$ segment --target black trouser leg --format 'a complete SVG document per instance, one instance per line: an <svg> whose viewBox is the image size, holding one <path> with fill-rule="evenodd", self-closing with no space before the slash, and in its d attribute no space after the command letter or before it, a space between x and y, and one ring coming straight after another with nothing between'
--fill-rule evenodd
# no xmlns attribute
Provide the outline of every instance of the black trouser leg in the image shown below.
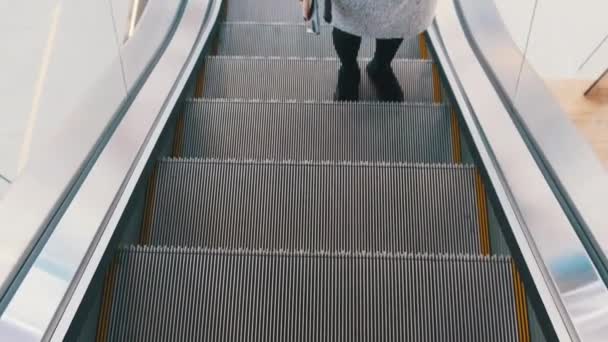
<svg viewBox="0 0 608 342"><path fill-rule="evenodd" d="M361 42L361 37L356 36L334 28L332 33L334 46L341 63L340 69L338 73L338 82L334 96L334 100L339 101L357 101L359 97L360 72L358 65L357 58Z"/></svg>
<svg viewBox="0 0 608 342"><path fill-rule="evenodd" d="M340 60L342 65L347 69L352 70L358 68L357 62L357 58L359 50L361 43L361 37L347 33L336 28L333 28L332 37L333 35L333 43L338 56Z"/></svg>
<svg viewBox="0 0 608 342"><path fill-rule="evenodd" d="M373 59L374 63L380 68L384 68L389 67L404 39L376 39L376 48Z"/></svg>
<svg viewBox="0 0 608 342"><path fill-rule="evenodd" d="M392 69L391 64L403 40L404 39L377 39L376 44L376 50L373 59L367 66L367 72L376 89L378 98L382 101L396 102L400 102L404 101L404 93L400 86L399 82Z"/></svg>

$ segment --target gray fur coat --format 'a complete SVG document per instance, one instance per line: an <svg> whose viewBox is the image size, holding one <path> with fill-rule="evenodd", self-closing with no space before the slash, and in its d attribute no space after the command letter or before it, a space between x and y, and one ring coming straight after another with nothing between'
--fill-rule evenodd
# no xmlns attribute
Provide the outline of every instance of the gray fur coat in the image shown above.
<svg viewBox="0 0 608 342"><path fill-rule="evenodd" d="M427 29L433 20L438 0L332 0L332 25L343 31L356 35L377 38L411 38Z"/></svg>

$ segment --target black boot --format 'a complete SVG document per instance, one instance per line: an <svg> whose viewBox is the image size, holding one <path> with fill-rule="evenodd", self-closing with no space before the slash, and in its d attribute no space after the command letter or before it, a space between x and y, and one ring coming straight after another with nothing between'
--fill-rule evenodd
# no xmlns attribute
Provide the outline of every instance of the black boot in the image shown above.
<svg viewBox="0 0 608 342"><path fill-rule="evenodd" d="M341 66L338 73L338 80L335 93L334 94L334 101L358 101L359 97L360 71L357 65L348 68Z"/></svg>
<svg viewBox="0 0 608 342"><path fill-rule="evenodd" d="M357 61L357 57L361 42L361 37L347 33L336 28L332 31L333 42L338 56L340 60L341 66L338 73L338 81L334 95L334 101L357 101L359 97L360 71Z"/></svg>
<svg viewBox="0 0 608 342"><path fill-rule="evenodd" d="M373 60L366 66L366 71L376 90L379 101L392 102L404 102L404 93L390 65L391 64L379 64Z"/></svg>

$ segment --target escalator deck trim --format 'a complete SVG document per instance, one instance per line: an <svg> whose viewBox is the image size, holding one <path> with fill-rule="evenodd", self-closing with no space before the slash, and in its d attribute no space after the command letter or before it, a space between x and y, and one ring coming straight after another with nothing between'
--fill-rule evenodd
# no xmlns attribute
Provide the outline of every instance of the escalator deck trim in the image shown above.
<svg viewBox="0 0 608 342"><path fill-rule="evenodd" d="M514 263L512 266L513 279L515 295L516 310L517 314L517 322L519 341L524 342L530 342L531 338L529 323L528 309L527 304L527 297L525 291L525 287L518 270Z"/></svg>

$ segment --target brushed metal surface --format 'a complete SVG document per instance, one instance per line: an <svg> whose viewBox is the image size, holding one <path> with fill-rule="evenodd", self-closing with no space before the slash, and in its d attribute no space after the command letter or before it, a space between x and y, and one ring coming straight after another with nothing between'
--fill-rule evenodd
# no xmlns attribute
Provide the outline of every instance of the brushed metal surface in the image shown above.
<svg viewBox="0 0 608 342"><path fill-rule="evenodd" d="M481 227L475 181L477 169L468 165L435 165L391 163L218 161L189 158L185 159L163 159L158 164L153 216L148 243L165 246L195 246L215 248L284 250L365 251L451 253L481 254Z"/></svg>
<svg viewBox="0 0 608 342"><path fill-rule="evenodd" d="M175 1L170 6L161 1L153 1L148 4L140 29L144 30L150 27L148 17L159 19L151 32L137 32L132 42L121 48L115 60L109 61L105 73L90 75L92 87L82 94L82 98L78 98L78 106L69 114L57 117L57 132L53 135L49 134L45 147L34 154L21 175L12 183L0 205L0 232L4 238L0 240L0 299L41 236L68 195L86 169L88 161L95 156L98 145L109 134L108 129L114 125L119 113L128 102L137 81L141 78L134 77L133 73L141 73L149 67L174 23L181 2ZM62 46L75 51L82 47L69 45L69 39ZM124 71L130 80L129 86L123 83ZM137 44L142 40L147 40L146 44ZM89 6L83 3L82 8Z"/></svg>
<svg viewBox="0 0 608 342"><path fill-rule="evenodd" d="M513 41L503 24L494 4L490 1L481 4L474 0L460 0L459 5L463 14L463 21L471 32L470 36L480 59L487 67L494 83L503 89L513 89L512 80L517 78L516 93L509 92L505 98L513 110L511 114L529 140L529 147L536 154L539 165L554 184L554 191L562 197L562 205L567 206L580 227L580 235L586 245L594 251L601 266L608 277L608 217L605 204L608 197L608 173L590 145L576 127L539 75Z"/></svg>
<svg viewBox="0 0 608 342"><path fill-rule="evenodd" d="M164 45L166 39L170 39L169 32L174 25L179 12L184 5L183 1L148 1L144 10L139 18L133 34L125 43L121 48L122 65L124 72L125 80L128 90L133 89L142 78L147 76L147 70L153 64L158 48Z"/></svg>
<svg viewBox="0 0 608 342"><path fill-rule="evenodd" d="M340 64L336 58L274 58L252 57L214 56L206 58L203 97L212 98L228 98L282 100L304 100L315 101L332 100L337 82L338 71ZM432 61L422 60L402 60L393 60L392 67L404 93L405 102L433 103L433 95ZM376 91L365 71L366 60L361 60L359 64L361 71L361 81L359 95L360 100L367 101L377 101Z"/></svg>
<svg viewBox="0 0 608 342"><path fill-rule="evenodd" d="M496 257L394 253L367 253L281 252L241 250L221 250L173 247L148 247L130 246L119 252L111 308L106 335L110 341L139 341L162 340L189 341L491 341L519 341L512 272L512 260L508 257Z"/></svg>
<svg viewBox="0 0 608 342"><path fill-rule="evenodd" d="M438 60L445 69L447 80L463 113L464 120L475 142L479 146L482 160L503 207L519 248L537 288L556 334L560 340L603 341L608 334L608 291L587 251L574 231L569 220L510 116L503 103L469 43L456 7L456 1L445 1L439 4L437 19L430 31L430 36L438 56Z"/></svg>
<svg viewBox="0 0 608 342"><path fill-rule="evenodd" d="M245 23L232 22L220 24L218 31L218 45L216 55L249 56L260 56L271 57L275 56L294 57L337 57L333 46L331 28L324 28L319 36L309 34L305 30L305 26L301 24ZM421 57L419 40L417 36L416 38L403 42L396 54L396 58L416 59ZM376 43L374 39L363 38L358 57L369 58L373 57Z"/></svg>
<svg viewBox="0 0 608 342"><path fill-rule="evenodd" d="M278 0L264 0L246 1L239 0L235 1L230 1L226 2L225 16L225 20L229 22L274 22L297 23L303 23L303 18L301 9L299 5L291 1ZM324 9L324 1L320 1L320 12L323 13Z"/></svg>
<svg viewBox="0 0 608 342"><path fill-rule="evenodd" d="M295 102L196 99L185 102L183 140L180 157L200 157L212 159L268 160L354 161L375 162L453 163L454 153L451 125L452 112L448 106L431 104L371 103Z"/></svg>
<svg viewBox="0 0 608 342"><path fill-rule="evenodd" d="M16 335L20 341L62 340L77 309L117 224L121 214L158 137L190 75L217 18L221 2L210 2L206 0L197 0L188 2L174 35L149 77L112 135L90 171L41 250L0 316L0 340L12 340ZM23 208L13 213L22 220L28 214L20 212L29 207L22 202ZM49 172L48 168L40 168L39 173ZM82 132L74 128L69 133ZM74 145L76 149L87 147ZM32 233L24 229L23 234Z"/></svg>

